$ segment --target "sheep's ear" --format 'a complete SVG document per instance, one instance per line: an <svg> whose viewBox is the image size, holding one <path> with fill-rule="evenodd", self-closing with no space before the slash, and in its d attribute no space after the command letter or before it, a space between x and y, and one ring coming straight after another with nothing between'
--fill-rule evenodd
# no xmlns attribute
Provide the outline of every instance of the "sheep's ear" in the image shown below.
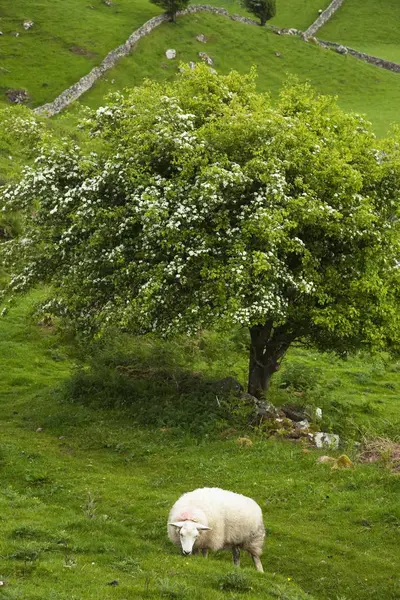
<svg viewBox="0 0 400 600"><path fill-rule="evenodd" d="M178 528L182 528L185 523L185 521L180 521L176 522L170 522L167 524Z"/></svg>
<svg viewBox="0 0 400 600"><path fill-rule="evenodd" d="M211 530L211 528L205 525L199 523L198 525L196 522L196 528L199 530Z"/></svg>

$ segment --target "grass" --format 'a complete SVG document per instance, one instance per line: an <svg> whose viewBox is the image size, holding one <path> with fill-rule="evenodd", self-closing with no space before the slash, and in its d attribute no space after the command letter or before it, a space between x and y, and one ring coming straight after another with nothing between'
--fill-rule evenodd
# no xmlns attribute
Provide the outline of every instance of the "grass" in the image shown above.
<svg viewBox="0 0 400 600"><path fill-rule="evenodd" d="M324 9L330 4L330 0L276 0L276 16L268 22L278 27L285 28L296 28L301 30L305 30L318 18L318 9ZM241 8L239 0L211 0L205 3L214 6L226 8L232 14L240 14L257 20L255 16ZM193 0L192 4L202 3Z"/></svg>
<svg viewBox="0 0 400 600"><path fill-rule="evenodd" d="M27 2L27 0L14 0L9 3L2 3L0 10L0 28L3 34L0 38L1 75L0 98L4 102L7 89L26 89L31 97L31 107L50 101L97 65L110 50L124 42L133 30L161 11L146 0L119 0L110 6L99 0L84 2L80 0L41 0L41 2ZM27 19L34 21L34 26L26 32L22 23Z"/></svg>
<svg viewBox="0 0 400 600"><path fill-rule="evenodd" d="M398 106L400 102L400 79L398 75L361 62L350 56L341 56L334 52L304 43L299 38L275 35L263 29L229 21L225 18L207 14L181 18L177 24L165 24L139 43L134 53L123 59L82 98L82 102L94 107L104 103L104 96L110 91L140 84L145 77L158 80L172 79L176 76L179 62L199 61L198 53L205 50L214 60L216 70L225 73L234 68L241 72L247 72L253 65L257 65L259 76L258 85L260 90L266 90L276 97L288 73L294 73L302 80L308 80L321 92L336 95L342 108L346 110L365 113L379 135L384 135L392 122L398 122ZM166 48L176 48L178 60L170 61L164 57ZM206 34L209 41L205 46L194 38L200 33Z"/></svg>
<svg viewBox="0 0 400 600"><path fill-rule="evenodd" d="M400 3L396 0L346 0L341 7L322 29L318 31L317 36L323 39L340 43L381 58L400 63L400 50L398 30L398 25L400 21Z"/></svg>
<svg viewBox="0 0 400 600"><path fill-rule="evenodd" d="M104 393L77 394L76 363L80 361L75 347L61 338L53 328L38 326L29 315L36 297L23 300L1 324L0 381L2 392L2 438L0 446L0 510L2 525L0 579L6 583L0 593L2 598L73 600L124 598L185 598L221 600L225 598L280 600L369 600L373 598L395 600L400 592L397 575L399 514L398 509L399 478L382 465L357 464L353 470L332 471L329 465L316 465L319 452L304 453L301 446L252 433L253 446L238 447L234 433L220 437L215 419L206 419L209 409L200 381L230 374L243 379L245 366L244 338L239 334L225 341L211 332L204 338L165 346L150 339L136 340L126 337L107 342L94 360L97 368L84 367L86 377L102 378ZM166 539L166 522L169 507L181 492L201 485L218 485L253 496L263 508L268 533L264 558L265 576L257 573L245 555L239 575L233 571L229 552L219 552L205 560L200 557L182 558ZM341 378L341 401L344 405L351 394L347 384L350 380L361 397L364 392L382 400L382 408L398 418L394 391L384 385L400 386L398 366L383 362L376 372L376 363L360 358L345 364L307 354L297 351L289 358L287 370L274 385L275 400L293 392L298 378L292 365L303 364L314 393L320 383ZM175 385L175 403L180 404L179 373L191 365L199 382L186 397L186 414L202 413L206 424L188 436L184 414L178 411L171 427L168 405ZM119 376L130 380L128 388L122 388L110 399L109 370L117 364L136 369L135 377L128 371ZM148 371L153 363L162 366L164 375ZM291 391L278 387L286 379L291 381ZM355 420L371 416L355 412ZM169 380L164 374L176 363ZM309 369L318 369L312 378ZM117 395L120 409L114 408ZM364 389L376 385L372 393Z"/></svg>

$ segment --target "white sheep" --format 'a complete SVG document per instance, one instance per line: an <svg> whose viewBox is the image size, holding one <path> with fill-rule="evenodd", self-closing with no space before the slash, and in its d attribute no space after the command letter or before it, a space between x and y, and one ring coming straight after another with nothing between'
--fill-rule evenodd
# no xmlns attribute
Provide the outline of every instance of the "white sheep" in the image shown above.
<svg viewBox="0 0 400 600"><path fill-rule="evenodd" d="M203 556L207 556L209 550L232 549L234 566L240 566L240 548L248 551L252 558L256 569L262 573L263 569L260 557L262 553L265 534L261 508L254 500L243 495L217 488L200 488L182 495L173 506L169 514L168 523L168 538L183 551L184 556L196 553L201 549Z"/></svg>

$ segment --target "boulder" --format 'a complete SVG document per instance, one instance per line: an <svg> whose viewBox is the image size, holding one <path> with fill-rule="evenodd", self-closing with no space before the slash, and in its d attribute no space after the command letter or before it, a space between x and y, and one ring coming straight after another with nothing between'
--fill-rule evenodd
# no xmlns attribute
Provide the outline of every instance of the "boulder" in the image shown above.
<svg viewBox="0 0 400 600"><path fill-rule="evenodd" d="M29 95L26 90L21 89L17 90L9 89L5 94L8 100L13 104L24 104L28 102L29 100Z"/></svg>
<svg viewBox="0 0 400 600"><path fill-rule="evenodd" d="M305 409L294 404L285 404L281 406L281 409L286 416L290 419L294 421L299 422L303 421L307 419L307 414Z"/></svg>
<svg viewBox="0 0 400 600"><path fill-rule="evenodd" d="M196 40L202 43L207 43L207 39L205 35L204 34L200 34L196 36Z"/></svg>
<svg viewBox="0 0 400 600"><path fill-rule="evenodd" d="M213 59L204 52L199 52L199 57L210 66L213 66L214 62Z"/></svg>
<svg viewBox="0 0 400 600"><path fill-rule="evenodd" d="M339 435L323 432L318 432L314 434L314 442L317 448L322 448L327 447L333 449L338 449L340 440Z"/></svg>
<svg viewBox="0 0 400 600"><path fill-rule="evenodd" d="M342 45L340 45L336 48L336 52L340 54L345 55L349 52L348 51L346 47Z"/></svg>
<svg viewBox="0 0 400 600"><path fill-rule="evenodd" d="M32 28L34 24L34 22L30 20L27 20L23 22L23 26L25 30L28 30Z"/></svg>
<svg viewBox="0 0 400 600"><path fill-rule="evenodd" d="M174 49L167 49L165 53L167 59L175 59L176 57L176 50Z"/></svg>
<svg viewBox="0 0 400 600"><path fill-rule="evenodd" d="M310 426L310 424L308 420L306 419L303 420L298 422L294 422L294 427L299 430L302 431L308 430Z"/></svg>

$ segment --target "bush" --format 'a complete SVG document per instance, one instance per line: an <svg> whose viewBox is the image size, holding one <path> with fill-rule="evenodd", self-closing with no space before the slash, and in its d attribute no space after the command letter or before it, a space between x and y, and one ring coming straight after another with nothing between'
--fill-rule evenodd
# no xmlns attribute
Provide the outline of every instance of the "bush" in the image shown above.
<svg viewBox="0 0 400 600"><path fill-rule="evenodd" d="M251 586L246 575L238 571L234 571L225 575L219 579L218 584L219 589L226 591L247 592L252 590Z"/></svg>
<svg viewBox="0 0 400 600"><path fill-rule="evenodd" d="M282 375L280 377L280 382L279 387L284 389L291 388L296 391L306 392L315 388L321 380L321 369L301 364L288 364L285 368Z"/></svg>

